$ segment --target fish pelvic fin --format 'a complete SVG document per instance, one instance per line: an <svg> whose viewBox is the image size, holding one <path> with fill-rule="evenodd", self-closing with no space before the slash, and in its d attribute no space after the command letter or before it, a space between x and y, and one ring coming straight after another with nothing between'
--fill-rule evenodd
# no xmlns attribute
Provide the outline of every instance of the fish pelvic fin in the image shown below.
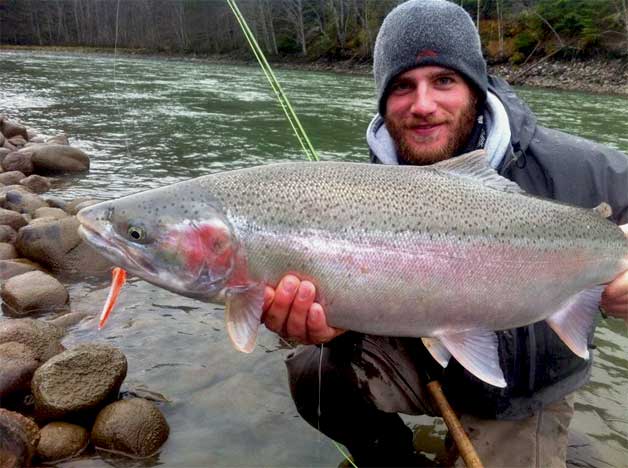
<svg viewBox="0 0 628 468"><path fill-rule="evenodd" d="M434 359L444 368L448 365L451 354L447 349L440 341L439 339L430 337L422 337L421 339L424 345Z"/></svg>
<svg viewBox="0 0 628 468"><path fill-rule="evenodd" d="M263 311L264 289L264 284L256 284L243 290L235 289L228 292L228 297L225 308L225 318L228 335L234 346L238 350L245 353L251 353L254 349Z"/></svg>
<svg viewBox="0 0 628 468"><path fill-rule="evenodd" d="M481 380L489 384L502 388L507 386L505 378L499 362L497 335L493 331L481 329L477 329L458 333L437 336L445 347L464 368Z"/></svg>
<svg viewBox="0 0 628 468"><path fill-rule="evenodd" d="M594 326L595 320L599 310L600 299L604 286L596 286L596 287L582 291L577 294L564 303L558 311L545 320L548 324L561 339L575 354L584 359L589 359L588 338Z"/></svg>

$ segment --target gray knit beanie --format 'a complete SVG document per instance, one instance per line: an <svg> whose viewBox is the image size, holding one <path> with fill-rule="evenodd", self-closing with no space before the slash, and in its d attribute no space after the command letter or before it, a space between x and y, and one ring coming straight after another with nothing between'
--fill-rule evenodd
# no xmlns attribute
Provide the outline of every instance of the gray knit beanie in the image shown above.
<svg viewBox="0 0 628 468"><path fill-rule="evenodd" d="M460 72L479 92L479 98L482 102L486 98L487 88L487 73L485 60L482 55L480 39L470 15L461 7L446 0L410 0L394 8L386 17L378 33L374 50L374 63L373 68L378 97L378 108L381 115L385 115L386 103L391 82L396 76L416 67L431 65L441 66Z"/></svg>

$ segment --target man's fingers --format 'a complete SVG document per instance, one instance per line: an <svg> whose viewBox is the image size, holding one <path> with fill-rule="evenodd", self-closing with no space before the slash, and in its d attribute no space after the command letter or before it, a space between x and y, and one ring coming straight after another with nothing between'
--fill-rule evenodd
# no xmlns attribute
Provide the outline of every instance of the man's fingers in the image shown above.
<svg viewBox="0 0 628 468"><path fill-rule="evenodd" d="M310 281L301 281L299 287L291 307L289 313L285 326L285 334L286 336L297 340L302 343L306 343L307 339L307 334L306 323L308 311L314 302L315 294L315 287Z"/></svg>
<svg viewBox="0 0 628 468"><path fill-rule="evenodd" d="M290 308L300 284L300 280L296 277L292 275L286 275L280 282L275 290L273 300L265 314L263 321L267 328L277 333L281 333L284 328L285 324Z"/></svg>
<svg viewBox="0 0 628 468"><path fill-rule="evenodd" d="M605 289L602 295L602 301L610 301L615 300L620 297L628 295L628 271L621 274L612 281Z"/></svg>
<svg viewBox="0 0 628 468"><path fill-rule="evenodd" d="M322 306L315 302L310 308L307 319L307 329L310 343L318 344L327 342L344 332L344 330L333 328L328 326Z"/></svg>
<svg viewBox="0 0 628 468"><path fill-rule="evenodd" d="M272 303L274 299L275 294L275 290L272 288L268 286L265 287L264 298L263 309L264 313L266 312ZM265 317L263 317L262 322L264 318Z"/></svg>

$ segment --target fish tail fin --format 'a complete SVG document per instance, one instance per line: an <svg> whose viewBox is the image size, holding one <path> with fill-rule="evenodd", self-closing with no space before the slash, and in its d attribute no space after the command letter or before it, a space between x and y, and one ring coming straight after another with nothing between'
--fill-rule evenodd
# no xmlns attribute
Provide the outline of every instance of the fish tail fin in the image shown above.
<svg viewBox="0 0 628 468"><path fill-rule="evenodd" d="M230 294L225 307L225 317L228 334L235 348L242 352L251 353L254 349L263 310L264 290L264 284L257 284L245 290L231 293Z"/></svg>

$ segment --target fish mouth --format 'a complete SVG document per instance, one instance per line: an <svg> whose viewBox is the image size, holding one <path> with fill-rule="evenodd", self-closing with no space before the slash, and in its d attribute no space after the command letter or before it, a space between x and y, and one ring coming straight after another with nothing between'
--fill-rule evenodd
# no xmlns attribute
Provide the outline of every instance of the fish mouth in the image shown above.
<svg viewBox="0 0 628 468"><path fill-rule="evenodd" d="M152 276L157 276L157 272L154 267L144 260L138 257L135 253L128 249L122 244L111 240L95 229L85 223L80 225L78 231L80 236L99 253L114 263L123 267L139 276L143 276L147 273Z"/></svg>

